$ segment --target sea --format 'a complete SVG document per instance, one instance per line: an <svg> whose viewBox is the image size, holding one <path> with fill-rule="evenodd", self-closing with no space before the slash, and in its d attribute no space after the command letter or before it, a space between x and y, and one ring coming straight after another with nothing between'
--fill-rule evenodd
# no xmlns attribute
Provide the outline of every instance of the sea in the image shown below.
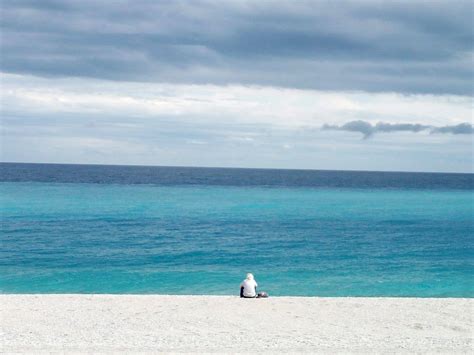
<svg viewBox="0 0 474 355"><path fill-rule="evenodd" d="M248 271L253 273L259 285L258 291L265 291L271 296L392 297L474 297L474 174L464 174L210 168L2 163L0 177L1 232L0 237L0 293L68 293L238 295L240 283Z"/></svg>

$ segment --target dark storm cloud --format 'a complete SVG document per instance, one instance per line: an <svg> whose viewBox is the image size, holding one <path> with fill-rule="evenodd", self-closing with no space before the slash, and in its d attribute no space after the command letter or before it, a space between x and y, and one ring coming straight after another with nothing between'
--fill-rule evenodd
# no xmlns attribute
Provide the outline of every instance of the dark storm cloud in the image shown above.
<svg viewBox="0 0 474 355"><path fill-rule="evenodd" d="M374 125L373 125L365 121L360 120L348 122L342 125L331 125L327 124L323 125L322 130L333 130L353 132L357 132L362 133L365 139L377 133L400 132L411 132L415 133L428 130L433 134L437 133L448 134L473 134L474 132L472 124L466 123L459 124L457 125L436 127L436 126L418 124L404 123L399 123L393 124L380 122Z"/></svg>
<svg viewBox="0 0 474 355"><path fill-rule="evenodd" d="M408 93L446 93L472 95L472 5L469 1L431 2L395 1L352 1L334 2L312 1L173 1L46 1L2 1L2 53L1 68L4 72L52 76L77 76L121 80L183 83L250 84L334 90L394 91Z"/></svg>

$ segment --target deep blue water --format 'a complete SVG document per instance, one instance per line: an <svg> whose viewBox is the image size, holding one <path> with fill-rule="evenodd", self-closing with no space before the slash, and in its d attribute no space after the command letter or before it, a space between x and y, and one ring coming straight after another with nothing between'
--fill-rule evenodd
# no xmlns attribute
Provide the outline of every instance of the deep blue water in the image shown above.
<svg viewBox="0 0 474 355"><path fill-rule="evenodd" d="M470 279L474 270L474 174L446 174L189 168L26 164L0 164L1 221L0 290L4 293L97 293L236 294L241 280L249 270L254 273L262 289L273 295L474 297L474 286Z"/></svg>

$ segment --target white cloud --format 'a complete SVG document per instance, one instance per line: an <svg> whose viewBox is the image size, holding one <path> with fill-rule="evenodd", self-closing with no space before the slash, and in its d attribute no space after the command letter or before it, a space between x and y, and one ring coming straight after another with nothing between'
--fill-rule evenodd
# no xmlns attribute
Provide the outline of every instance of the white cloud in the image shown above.
<svg viewBox="0 0 474 355"><path fill-rule="evenodd" d="M157 119L161 116L171 117L175 120L196 120L198 116L201 123L238 124L260 124L272 127L288 128L319 127L326 123L339 124L352 120L362 119L372 123L380 121L391 123L401 123L406 122L433 125L450 125L470 121L472 114L472 101L470 97L446 95L404 95L392 93L335 92L250 86L180 85L175 84L112 82L99 80L71 79L50 79L2 74L3 98L3 111L21 116L38 114L49 115L72 113L86 115L93 114L106 117L128 117L131 124L134 117Z"/></svg>

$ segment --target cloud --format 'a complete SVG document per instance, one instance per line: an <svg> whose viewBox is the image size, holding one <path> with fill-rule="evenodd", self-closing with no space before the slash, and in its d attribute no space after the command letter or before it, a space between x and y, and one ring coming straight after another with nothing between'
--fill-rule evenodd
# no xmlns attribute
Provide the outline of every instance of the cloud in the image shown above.
<svg viewBox="0 0 474 355"><path fill-rule="evenodd" d="M0 69L5 72L44 76L97 78L121 81L227 85L231 84L260 85L323 90L349 90L472 95L472 5L470 1L431 2L401 1L390 2L370 0L362 1L327 2L278 0L261 2L202 0L183 2L135 0L132 5L127 1L99 2L91 0L63 1L45 0L2 2L2 58Z"/></svg>
<svg viewBox="0 0 474 355"><path fill-rule="evenodd" d="M385 123L380 122L375 125L375 131L378 132L392 132L403 131L414 132L414 133L422 131L430 128L430 126L420 124L400 123L395 124Z"/></svg>
<svg viewBox="0 0 474 355"><path fill-rule="evenodd" d="M380 122L374 125L368 122L360 120L348 122L342 125L333 125L325 124L322 126L322 130L333 130L353 132L358 132L363 134L364 139L366 139L377 133L400 132L411 132L415 133L428 130L433 134L439 133L442 134L473 134L474 132L472 124L467 123L463 123L456 125L450 125L437 127L429 125L405 123L397 123L393 124Z"/></svg>
<svg viewBox="0 0 474 355"><path fill-rule="evenodd" d="M376 140L362 141L356 135L319 130L325 122L339 127L348 122L362 120L372 127L372 122L390 122L390 127L404 124L401 117L410 117L411 121L423 126L438 127L455 126L462 122L469 122L472 114L472 101L470 97L447 95L404 95L392 93L373 93L306 90L260 86L224 85L191 85L160 83L120 82L82 78L41 77L6 74L0 74L2 85L2 100L0 133L2 137L1 161L174 165L384 170L472 171L472 135L457 135L455 140L449 134L385 134ZM385 131L391 128L380 126Z"/></svg>
<svg viewBox="0 0 474 355"><path fill-rule="evenodd" d="M374 127L369 123L364 121L359 120L357 121L352 121L340 126L336 125L330 125L326 124L322 126L322 130L337 130L355 132L359 132L363 134L365 138L366 138L372 135L374 131Z"/></svg>
<svg viewBox="0 0 474 355"><path fill-rule="evenodd" d="M404 124L399 117L408 117L422 125L446 126L470 121L472 111L470 97L446 95L404 95L388 93L338 92L252 86L183 85L155 83L140 83L124 82L119 85L113 81L79 78L43 78L6 74L0 75L2 86L2 116L4 125L11 124L12 117L16 117L15 124L26 126L30 122L45 126L51 125L58 126L65 120L81 122L93 120L97 123L105 121L123 124L141 124L143 129L152 122L192 122L197 125L204 124L219 127L223 125L248 127L261 125L269 129L277 128L294 129L307 128L318 129L326 122L339 125L356 120L389 122L393 124ZM378 128L388 130L390 126Z"/></svg>
<svg viewBox="0 0 474 355"><path fill-rule="evenodd" d="M461 124L450 126L438 127L434 127L431 132L434 133L441 133L462 134L474 134L474 132L473 125L468 123L461 123Z"/></svg>

